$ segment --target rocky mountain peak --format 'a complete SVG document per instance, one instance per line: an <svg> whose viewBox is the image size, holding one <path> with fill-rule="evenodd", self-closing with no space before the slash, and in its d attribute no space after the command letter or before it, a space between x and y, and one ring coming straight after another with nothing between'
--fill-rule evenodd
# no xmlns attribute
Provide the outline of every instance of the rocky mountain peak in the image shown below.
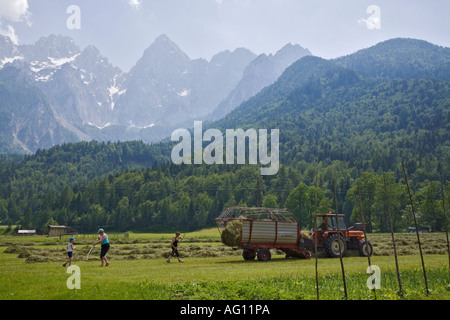
<svg viewBox="0 0 450 320"><path fill-rule="evenodd" d="M60 59L72 57L76 55L82 53L80 49L75 43L73 39L69 37L60 35L51 35L47 37L42 37L37 41L30 45L23 45L19 46L19 50L23 53L26 60L31 61L48 61L50 58L55 59Z"/></svg>

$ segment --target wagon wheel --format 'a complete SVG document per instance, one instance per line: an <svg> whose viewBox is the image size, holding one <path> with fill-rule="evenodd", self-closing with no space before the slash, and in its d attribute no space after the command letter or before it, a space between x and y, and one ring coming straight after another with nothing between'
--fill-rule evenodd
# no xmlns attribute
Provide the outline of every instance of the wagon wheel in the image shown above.
<svg viewBox="0 0 450 320"><path fill-rule="evenodd" d="M260 248L257 254L257 257L259 261L269 261L271 258L271 254L269 249L265 248Z"/></svg>
<svg viewBox="0 0 450 320"><path fill-rule="evenodd" d="M242 254L244 259L247 260L254 260L256 256L256 254L255 250L251 249L244 249Z"/></svg>
<svg viewBox="0 0 450 320"><path fill-rule="evenodd" d="M329 257L335 257L344 256L346 251L346 243L342 237L337 234L333 234L329 236L325 242L325 249ZM340 247L341 251L338 251Z"/></svg>
<svg viewBox="0 0 450 320"><path fill-rule="evenodd" d="M361 242L360 242L359 246L359 250L360 256L362 256L366 257L371 256L373 252L373 248L370 242L365 240Z"/></svg>

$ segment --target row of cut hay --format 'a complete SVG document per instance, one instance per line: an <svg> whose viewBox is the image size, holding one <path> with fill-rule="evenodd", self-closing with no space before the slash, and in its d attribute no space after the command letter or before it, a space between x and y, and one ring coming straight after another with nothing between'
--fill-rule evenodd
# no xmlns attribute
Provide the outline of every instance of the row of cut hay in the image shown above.
<svg viewBox="0 0 450 320"><path fill-rule="evenodd" d="M112 241L116 244L165 244L170 243L170 239L168 240L145 239L134 238L136 239L119 239ZM185 243L191 243L195 242L206 243L215 243L220 242L220 239L215 238L207 239L191 238L187 238L182 241Z"/></svg>
<svg viewBox="0 0 450 320"><path fill-rule="evenodd" d="M123 245L112 243L110 251L108 253L108 258L119 260L157 259L166 258L171 254L170 244L165 241L160 243L134 244L129 244ZM54 247L33 247L28 243L24 244L10 244L3 252L7 254L16 254L19 258L23 259L27 262L42 262L67 261L66 246ZM183 241L179 246L179 252L182 258L193 257L213 257L237 255L241 255L243 250L233 250L232 246L228 246L215 243L186 243ZM445 238L445 234L423 234L421 237L421 242L424 254L447 254L447 248ZM369 234L368 239L372 242L374 249L374 255L381 256L389 256L393 255L392 241L390 235L373 234ZM404 234L396 234L396 239L397 253L400 255L418 254L416 235ZM88 252L92 247L91 243L84 245L76 243L76 249L74 253L74 260L85 260ZM235 242L236 230L239 230L239 225L228 223L228 230ZM95 246L89 257L89 260L99 260L100 246ZM348 254L358 256L358 251L348 250ZM325 257L322 251L318 252L319 257Z"/></svg>
<svg viewBox="0 0 450 320"><path fill-rule="evenodd" d="M447 245L445 239L445 234L421 234L421 245L424 254L447 254ZM397 252L398 255L404 255L419 254L419 252L416 235L412 234L399 233L394 235ZM369 240L372 244L374 250L373 254L379 256L395 255L394 253L391 235L383 235L383 236L374 234L368 236Z"/></svg>
<svg viewBox="0 0 450 320"><path fill-rule="evenodd" d="M19 241L3 241L0 237L0 247L4 247L19 246L23 247L46 246L52 246L59 245L65 247L69 241L62 240L46 241L41 242ZM142 239L137 238L133 239L119 239L111 241L111 243L119 245L129 245L131 246L138 245L152 246L157 247L165 245L166 246L170 246L170 239L168 240ZM222 241L218 238L205 239L191 238L187 238L182 241L184 243L219 243ZM91 247L95 239L84 239L79 236L75 235L75 246L86 246Z"/></svg>
<svg viewBox="0 0 450 320"><path fill-rule="evenodd" d="M108 258L115 260L131 260L167 258L171 253L170 247L166 245L162 245L157 247L151 246L138 247L136 246L112 246L108 254ZM9 247L3 252L9 254L17 254L17 257L23 259L27 262L55 262L67 260L66 250L63 248L49 248L45 249L14 245ZM184 245L179 247L179 252L182 257L211 257L228 256L242 253L223 246L207 244L203 245L194 244ZM73 255L73 260L85 260L88 252L93 247L89 246L78 246ZM101 249L96 247L91 252L88 260L99 260L98 255Z"/></svg>

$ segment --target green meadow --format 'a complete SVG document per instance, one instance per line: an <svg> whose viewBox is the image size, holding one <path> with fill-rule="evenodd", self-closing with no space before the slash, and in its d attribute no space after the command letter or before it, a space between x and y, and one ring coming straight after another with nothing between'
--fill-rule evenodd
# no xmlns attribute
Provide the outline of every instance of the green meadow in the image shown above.
<svg viewBox="0 0 450 320"><path fill-rule="evenodd" d="M315 282L315 256L308 260L285 258L283 253L275 250L269 262L244 261L240 251L225 246L220 242L218 230L214 228L184 235L185 239L179 244L179 251L185 263L179 263L175 257L167 264L166 259L170 252L169 244L172 234L111 234L110 266L100 268L99 247L95 247L87 260L87 254L96 235L77 235L73 264L79 267L79 289L71 289L69 284L74 284L72 273L62 266L66 259L65 249L68 238L28 237L0 236L0 300L229 300L317 300ZM389 234L372 234L370 239L374 245L374 254L371 258L371 264L380 267L380 288L374 292L367 287L368 273L368 259L351 254L343 259L348 299L355 300L450 300L449 271L445 234L423 234L421 238L429 292L425 290L424 276L415 238L408 234L398 234L398 257L402 288L400 292ZM339 300L345 298L340 259L330 259L319 253L318 260L319 300Z"/></svg>

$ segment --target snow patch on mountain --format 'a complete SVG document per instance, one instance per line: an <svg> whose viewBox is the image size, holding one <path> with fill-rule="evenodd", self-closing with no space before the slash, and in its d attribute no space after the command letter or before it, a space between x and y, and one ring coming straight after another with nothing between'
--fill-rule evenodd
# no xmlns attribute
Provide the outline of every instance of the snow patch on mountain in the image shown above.
<svg viewBox="0 0 450 320"><path fill-rule="evenodd" d="M7 64L8 63L12 63L17 60L22 60L25 58L22 56L16 56L12 57L5 57L4 59L0 60L0 69L4 67L3 66Z"/></svg>

